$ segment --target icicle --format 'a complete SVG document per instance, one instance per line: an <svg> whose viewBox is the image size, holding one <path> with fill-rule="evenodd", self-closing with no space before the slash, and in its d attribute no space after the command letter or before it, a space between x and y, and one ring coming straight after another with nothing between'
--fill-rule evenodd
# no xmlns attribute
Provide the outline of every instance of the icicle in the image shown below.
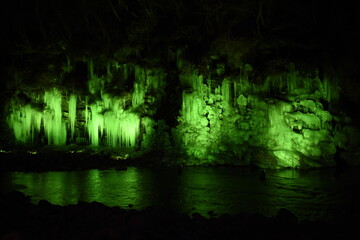
<svg viewBox="0 0 360 240"><path fill-rule="evenodd" d="M62 119L62 114L61 105L62 97L60 92L56 89L52 89L51 91L45 91L44 98L44 102L46 105L46 109L44 113L44 128L45 134L48 140L48 144L62 145L66 143L66 126Z"/></svg>
<svg viewBox="0 0 360 240"><path fill-rule="evenodd" d="M135 66L135 77L134 90L132 96L132 106L135 108L144 103L146 94L152 94L151 97L161 97L162 91L158 91L163 89L165 85L165 75L161 70L157 71L145 69L140 68L139 66Z"/></svg>
<svg viewBox="0 0 360 240"><path fill-rule="evenodd" d="M146 70L139 67L140 66L135 66L135 77L134 90L132 96L132 105L134 108L144 103L144 101L146 90Z"/></svg>
<svg viewBox="0 0 360 240"><path fill-rule="evenodd" d="M132 147L136 145L136 141L139 133L139 127L140 121L139 117L135 114L131 113L125 111L121 114L117 116L115 112L107 112L104 118L105 131L106 135L107 144L108 146L117 147L119 146Z"/></svg>
<svg viewBox="0 0 360 240"><path fill-rule="evenodd" d="M104 94L103 93L102 98L104 104L104 108L107 109L112 107L112 99L110 95L108 94Z"/></svg>
<svg viewBox="0 0 360 240"><path fill-rule="evenodd" d="M134 85L134 91L132 97L132 105L134 108L144 103L145 91L145 87L144 85L140 83L140 84L135 82Z"/></svg>
<svg viewBox="0 0 360 240"><path fill-rule="evenodd" d="M193 93L189 94L184 91L182 95L182 108L181 113L184 117L186 122L190 124L195 124L201 120L200 112L203 110L203 103L202 99L197 96L197 94Z"/></svg>
<svg viewBox="0 0 360 240"><path fill-rule="evenodd" d="M95 94L99 93L102 94L105 84L105 79L103 78L98 77L95 75L90 79L89 79L88 83L88 87L89 91L91 94Z"/></svg>
<svg viewBox="0 0 360 240"><path fill-rule="evenodd" d="M339 97L339 87L334 84L328 77L325 77L324 81L323 82L323 97L327 102L331 103L335 103L338 101Z"/></svg>
<svg viewBox="0 0 360 240"><path fill-rule="evenodd" d="M238 96L237 91L238 93L238 87L239 83L238 82L234 82L233 97L233 106L236 106L236 104Z"/></svg>
<svg viewBox="0 0 360 240"><path fill-rule="evenodd" d="M123 64L123 75L124 79L128 79L129 75L128 70L128 65L127 64Z"/></svg>
<svg viewBox="0 0 360 240"><path fill-rule="evenodd" d="M86 96L85 99L85 114L84 112L85 116L85 124L89 123L88 122L89 117L88 106L88 96Z"/></svg>
<svg viewBox="0 0 360 240"><path fill-rule="evenodd" d="M91 113L91 117L87 124L88 132L91 144L95 146L99 146L100 143L99 136L101 137L103 129L104 129L104 122L103 117L101 114L102 108L96 103L91 105L90 104Z"/></svg>
<svg viewBox="0 0 360 240"><path fill-rule="evenodd" d="M118 70L120 67L120 66L117 61L114 61L112 65L113 65L113 66L116 70L117 72ZM126 64L125 63L125 65L126 65Z"/></svg>
<svg viewBox="0 0 360 240"><path fill-rule="evenodd" d="M248 102L247 98L242 94L237 98L237 103L239 110L240 114L243 115L246 113L246 109Z"/></svg>
<svg viewBox="0 0 360 240"><path fill-rule="evenodd" d="M146 70L138 66L135 66L135 82L136 82L140 83L145 84L146 80Z"/></svg>
<svg viewBox="0 0 360 240"><path fill-rule="evenodd" d="M115 99L106 98L103 103L99 102L90 106L91 110L91 117L87 126L88 131L91 144L97 146L101 144L101 138L104 137L104 143L109 146L114 147L124 146L127 147L131 147L135 146L137 138L139 133L139 129L140 119L136 114L127 112L123 109L124 105L124 101L120 99L115 100ZM102 105L107 107L103 108Z"/></svg>
<svg viewBox="0 0 360 240"><path fill-rule="evenodd" d="M70 96L69 103L69 119L70 125L71 139L75 138L74 137L75 129L76 116L76 112L77 96L73 94Z"/></svg>
<svg viewBox="0 0 360 240"><path fill-rule="evenodd" d="M201 75L199 75L195 72L194 72L190 74L180 74L179 77L180 82L182 86L189 87L190 87L195 91L201 91L203 86L203 76Z"/></svg>
<svg viewBox="0 0 360 240"><path fill-rule="evenodd" d="M35 109L32 105L20 106L12 106L11 113L8 118L8 123L14 132L15 138L19 141L26 143L33 142L43 131L48 143L49 144L60 145L65 144L68 140L72 143L90 143L91 145L98 146L103 144L114 147L133 147L136 145L140 130L140 117L131 110L125 110L127 97L117 97L105 92L104 87L106 79L97 77L94 72L94 66L92 60L88 60L88 64L89 78L88 85L90 93L96 95L91 97L95 101L89 102L89 96L85 96L85 103L79 103L78 96L74 94L69 94L68 101L64 104L68 110L68 120L64 122L62 108L62 93L57 89L45 91L44 95L36 96L33 93L30 97L33 103L37 103L43 100L45 108L44 110ZM165 84L165 74L160 70L147 70L137 66L135 68L135 77L134 90L132 98L132 103L133 107L137 107L145 102L146 93L152 93L148 96L155 98L161 95ZM184 107L184 112L189 120L193 116L198 116L201 109L203 99L197 93L190 97L189 101L185 100ZM191 79L195 89L202 89L202 76L198 76L192 75ZM84 132L78 132L76 126L80 114L84 119L85 125ZM128 66L120 65L118 69L126 74ZM111 72L113 65L108 64L106 70ZM80 112L80 104L84 104L84 109Z"/></svg>
<svg viewBox="0 0 360 240"><path fill-rule="evenodd" d="M89 92L94 95L99 93L102 94L104 89L107 78L103 77L98 77L94 72L94 64L92 60L88 60L88 69L89 73L88 88Z"/></svg>
<svg viewBox="0 0 360 240"><path fill-rule="evenodd" d="M10 104L13 111L8 118L8 123L10 127L14 131L15 139L20 142L27 143L34 143L35 135L40 131L42 119L42 113L34 109L30 105L22 106L16 106L15 102L12 101Z"/></svg>
<svg viewBox="0 0 360 240"><path fill-rule="evenodd" d="M61 100L61 93L57 89L53 89L49 91L45 91L44 95L43 100L46 106L44 111L42 112L34 108L30 105L23 106L17 107L17 109L10 115L9 120L10 127L14 129L15 138L19 141L26 143L33 143L35 140L35 135L40 132L41 128L41 123L44 122L44 132L49 144L61 145L66 143L66 126L62 119ZM11 108L15 109L14 106Z"/></svg>
<svg viewBox="0 0 360 240"><path fill-rule="evenodd" d="M154 90L155 92L158 91L160 90L158 89L163 89L164 87L165 82L164 81L164 77L163 73L159 72L154 73L156 74L148 74L146 78L146 86L150 89Z"/></svg>
<svg viewBox="0 0 360 240"><path fill-rule="evenodd" d="M229 80L225 79L222 83L222 90L223 102L224 102L226 106L231 106L232 99L231 92L231 82Z"/></svg>
<svg viewBox="0 0 360 240"><path fill-rule="evenodd" d="M115 147L120 145L120 137L119 128L120 122L119 120L113 112L107 112L104 118L104 124L106 127L105 126L106 141L108 146L112 146Z"/></svg>
<svg viewBox="0 0 360 240"><path fill-rule="evenodd" d="M71 61L69 57L66 58L67 62L66 60L66 65L62 67L62 68L65 73L69 73L73 70L73 66L71 65Z"/></svg>
<svg viewBox="0 0 360 240"><path fill-rule="evenodd" d="M287 74L287 81L286 79L287 83L288 91L289 94L293 94L295 89L299 88L298 83L298 76L297 72L291 72Z"/></svg>
<svg viewBox="0 0 360 240"><path fill-rule="evenodd" d="M131 147L136 145L136 140L139 133L139 128L140 120L138 116L132 113L126 113L128 114L123 114L123 118L121 120L120 131L121 141L121 145L123 145L127 147Z"/></svg>

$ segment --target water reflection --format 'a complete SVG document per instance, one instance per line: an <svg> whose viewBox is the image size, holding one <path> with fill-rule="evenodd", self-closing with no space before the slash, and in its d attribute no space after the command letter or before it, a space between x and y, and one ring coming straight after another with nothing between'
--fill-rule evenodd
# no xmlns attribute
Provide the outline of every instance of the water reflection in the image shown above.
<svg viewBox="0 0 360 240"><path fill-rule="evenodd" d="M13 172L2 174L2 191L19 190L32 197L32 201L36 203L41 199L45 199L54 204L63 205L75 204L79 201L90 202L95 201L101 202L109 206L119 206L127 209L129 204L133 204L134 208L140 209L151 205L189 213L198 212L206 216L210 210L218 214L226 213L251 212L261 213L267 216L273 216L281 208L286 208L292 211L301 219L330 219L340 215L354 215L358 216L360 195L357 190L360 186L360 174L358 169L350 170L339 179L334 176L334 170L314 170L302 171L296 170L266 171L266 181L261 181L257 171L244 168L211 168L197 167L185 168L180 172L175 169L155 169L130 167L127 171L103 170L31 173Z"/></svg>
<svg viewBox="0 0 360 240"><path fill-rule="evenodd" d="M263 214L269 215L273 213L266 208L261 209L261 206L268 206L268 199L263 197L266 193L266 185L258 179L256 173L242 170L234 171L229 171L225 168L221 168L217 169L213 168L191 168L183 172L180 188L182 190L180 195L184 197L185 201L181 206L182 210L186 212L194 212L207 213L212 210L216 213L229 213L245 211L250 212L259 212L260 208ZM232 202L228 202L230 198Z"/></svg>

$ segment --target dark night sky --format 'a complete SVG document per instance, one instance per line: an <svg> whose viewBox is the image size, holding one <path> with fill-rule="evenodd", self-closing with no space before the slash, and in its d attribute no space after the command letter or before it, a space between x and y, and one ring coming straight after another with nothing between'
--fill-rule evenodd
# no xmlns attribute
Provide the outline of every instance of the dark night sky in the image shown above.
<svg viewBox="0 0 360 240"><path fill-rule="evenodd" d="M2 5L1 17L2 41L9 46L2 46L3 48L25 42L26 38L34 45L38 43L47 43L61 39L65 41L71 41L82 35L87 37L92 36L95 40L132 41L137 42L129 35L142 37L146 34L153 39L157 37L168 40L177 41L181 40L189 44L197 44L197 41L208 39L210 42L225 33L231 33L231 37L235 38L260 34L264 38L276 36L284 39L301 40L304 44L319 43L329 45L333 43L345 43L354 44L354 39L357 35L359 25L358 20L357 8L342 1L328 0L325 5L320 1L288 1L280 0L260 1L247 0L232 2L216 0L175 1L155 0L147 1L143 0L123 1L90 1L80 0L76 1L14 0ZM206 35L206 38L199 38L194 35ZM347 46L332 46L341 49ZM138 29L137 35L131 30Z"/></svg>
<svg viewBox="0 0 360 240"><path fill-rule="evenodd" d="M292 60L300 59L314 65L324 62L334 65L342 65L351 70L353 76L358 75L359 32L358 10L355 6L339 0L320 1L300 0L287 1L283 0L244 0L240 1L200 0L191 1L183 0L168 1L164 0L97 0L93 1L79 0L52 1L42 0L11 0L1 7L1 45L2 71L14 67L24 67L24 56L31 56L30 61L41 61L33 56L42 55L61 54L61 50L71 56L99 54L110 55L119 48L130 46L138 51L142 59L157 55L164 56L168 48L188 46L194 56L205 55L214 50L217 43L226 38L226 44L233 42L241 43L239 49L249 48L244 56L244 62L250 62L255 65L259 63L281 58ZM242 48L242 42L256 42L256 44Z"/></svg>

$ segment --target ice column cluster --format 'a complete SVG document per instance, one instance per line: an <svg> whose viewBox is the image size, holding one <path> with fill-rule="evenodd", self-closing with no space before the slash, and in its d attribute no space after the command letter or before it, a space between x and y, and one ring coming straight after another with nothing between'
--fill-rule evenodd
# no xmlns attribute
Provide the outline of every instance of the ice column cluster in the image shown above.
<svg viewBox="0 0 360 240"><path fill-rule="evenodd" d="M25 104L18 98L14 97L8 105L9 113L7 120L10 127L13 131L16 140L23 143L61 145L73 143L82 144L89 144L95 146L126 147L134 147L138 141L146 140L146 132L142 132L142 139L140 139L140 131L142 122L142 118L139 112L144 105L149 104L149 92L153 92L164 86L164 75L160 73L154 74L152 70L142 68L138 66L133 66L134 76L135 79L131 80L134 84L132 93L117 95L109 92L106 88L107 84L114 87L115 80L110 78L113 71L118 71L122 73L122 77L126 78L129 67L125 65L120 65L116 63L107 67L107 76L97 76L94 72L94 64L90 59L88 62L89 76L88 85L89 94L85 96L80 95L73 91L69 94L67 91L56 88L47 89L41 93L31 93L31 103ZM147 119L143 123L149 123Z"/></svg>
<svg viewBox="0 0 360 240"><path fill-rule="evenodd" d="M44 107L34 106L30 104L22 105L14 100L10 102L11 110L12 111L8 118L8 123L14 132L16 140L26 143L33 142L37 140L39 133L43 130L45 136L47 140L48 144L62 145L66 143L67 136L66 125L62 117L62 94L56 89L52 89L41 95L34 96L38 100L42 99Z"/></svg>

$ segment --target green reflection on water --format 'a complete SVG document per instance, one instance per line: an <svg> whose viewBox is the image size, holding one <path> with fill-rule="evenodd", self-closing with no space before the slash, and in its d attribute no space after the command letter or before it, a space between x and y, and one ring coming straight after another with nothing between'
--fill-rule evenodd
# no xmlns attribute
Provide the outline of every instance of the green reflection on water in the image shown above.
<svg viewBox="0 0 360 240"><path fill-rule="evenodd" d="M128 206L129 203L136 205L141 204L142 199L141 195L143 192L140 184L141 176L136 168L131 168L125 172L117 172L113 170L103 171L93 170L74 172L54 172L32 173L14 172L10 174L11 181L12 185L21 186L19 185L27 186L22 191L27 195L32 197L32 202L37 203L40 199L45 199L53 204L60 205L64 205L75 204L79 201L85 201L87 202L98 201L110 206Z"/></svg>
<svg viewBox="0 0 360 240"><path fill-rule="evenodd" d="M204 216L208 216L208 212L213 210L214 214L247 212L260 213L266 216L274 216L280 208L286 208L293 212L301 219L328 219L336 214L358 214L360 210L358 200L360 196L356 191L360 188L359 171L344 173L341 178L334 177L334 171L326 170L299 171L294 169L284 170L267 170L265 182L260 180L258 171L230 168L207 168L201 167L183 168L180 172L176 169L158 169L136 168L129 167L127 171L104 170L104 171L95 170L71 172L56 172L30 173L12 172L2 176L2 181L7 182L3 188L22 191L27 195L32 196L32 200L35 204L41 199L47 200L53 204L62 205L74 204L80 201L90 202L95 201L101 202L109 206L119 206L126 209L129 204L133 204L135 209L141 209L150 205L188 213L198 212Z"/></svg>
<svg viewBox="0 0 360 240"><path fill-rule="evenodd" d="M198 212L206 216L211 211L217 214L243 212L259 212L259 208L264 215L272 215L275 213L266 207L269 205L269 199L261 196L265 196L267 192L267 185L260 181L257 175L252 172L240 170L229 171L225 168L220 168L216 169L212 168L205 168L199 167L197 168L192 168L184 171L181 177L180 195L183 195L186 202L181 206L182 211L190 213Z"/></svg>

